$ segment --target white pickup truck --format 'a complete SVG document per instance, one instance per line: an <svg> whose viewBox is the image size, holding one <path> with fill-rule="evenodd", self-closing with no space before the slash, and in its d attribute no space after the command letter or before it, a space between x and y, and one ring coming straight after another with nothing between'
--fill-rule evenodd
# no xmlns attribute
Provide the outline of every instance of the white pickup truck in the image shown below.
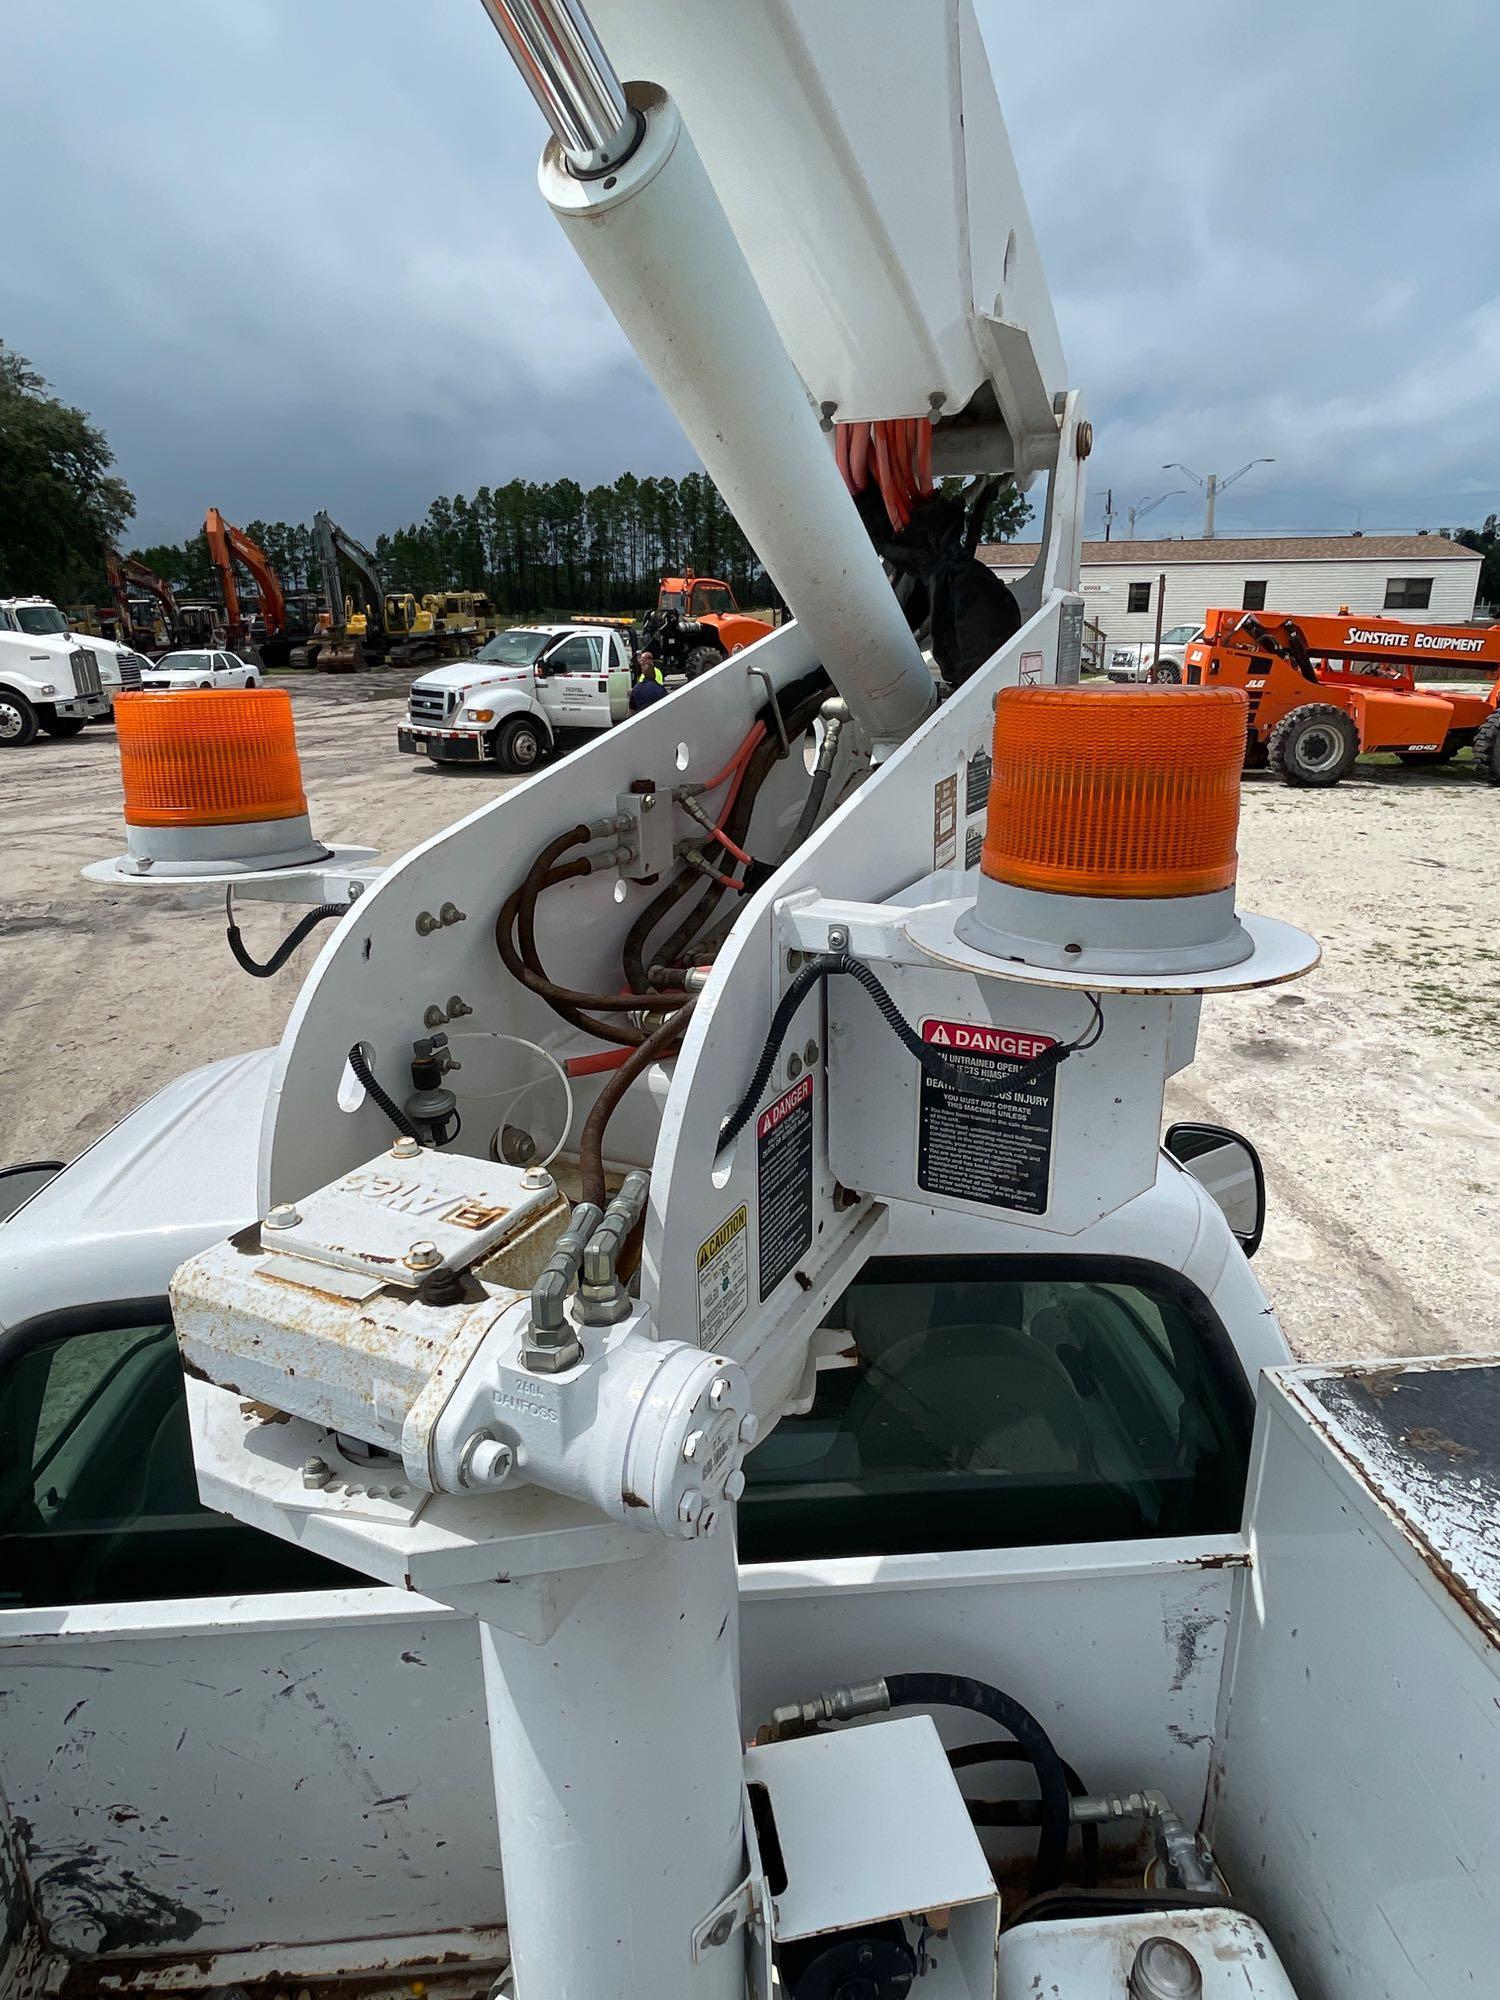
<svg viewBox="0 0 1500 2000"><path fill-rule="evenodd" d="M611 707L611 676L617 676L616 697L629 687L630 644L622 631L607 625L549 624L513 628L494 636L474 657L429 670L410 689L407 719L398 729L398 748L405 754L426 756L438 764L472 764L492 760L511 773L529 772L545 759L564 730L604 730L619 716L619 700Z"/></svg>
<svg viewBox="0 0 1500 2000"><path fill-rule="evenodd" d="M105 682L104 642L72 636L62 613L47 599L28 597L0 599L0 749L24 747L34 741L40 731L56 737L75 736L91 721L108 719L112 699Z"/></svg>
<svg viewBox="0 0 1500 2000"><path fill-rule="evenodd" d="M1154 640L1112 645L1109 652L1108 679L1118 683L1146 682L1181 684L1185 677L1185 654L1187 647L1203 637L1204 627L1201 623L1180 623L1163 632L1159 649Z"/></svg>

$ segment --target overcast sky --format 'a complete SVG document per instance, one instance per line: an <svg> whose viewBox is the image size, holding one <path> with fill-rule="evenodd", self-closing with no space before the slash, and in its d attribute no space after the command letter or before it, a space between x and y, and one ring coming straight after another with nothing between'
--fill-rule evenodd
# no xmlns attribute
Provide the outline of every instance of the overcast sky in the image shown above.
<svg viewBox="0 0 1500 2000"><path fill-rule="evenodd" d="M212 502L233 519L307 519L320 504L363 537L416 517L430 498L508 479L687 471L694 459L535 192L541 120L474 0L14 0L5 9L6 107L0 134L0 335L105 427L140 506L132 542L184 538ZM1171 458L1222 475L1269 455L1220 501L1219 531L1437 528L1477 520L1500 506L1500 106L1492 6L1473 0L1014 0L977 0L1074 379L1087 393L1097 429L1088 524L1097 533L1107 486L1118 509L1187 482L1159 468ZM1152 532L1195 532L1202 500L1191 490L1151 514Z"/></svg>

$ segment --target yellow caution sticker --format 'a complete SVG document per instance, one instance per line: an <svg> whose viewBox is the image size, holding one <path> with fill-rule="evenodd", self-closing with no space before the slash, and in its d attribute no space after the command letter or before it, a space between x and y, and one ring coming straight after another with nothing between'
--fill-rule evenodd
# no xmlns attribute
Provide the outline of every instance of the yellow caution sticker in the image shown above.
<svg viewBox="0 0 1500 2000"><path fill-rule="evenodd" d="M749 1300L748 1211L743 1203L698 1247L696 1265L697 1271L700 1348L715 1349L744 1311Z"/></svg>

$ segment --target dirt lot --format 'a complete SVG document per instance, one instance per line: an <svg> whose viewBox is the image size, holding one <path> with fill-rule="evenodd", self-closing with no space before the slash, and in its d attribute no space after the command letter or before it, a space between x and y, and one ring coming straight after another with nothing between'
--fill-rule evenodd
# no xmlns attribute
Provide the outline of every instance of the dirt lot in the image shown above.
<svg viewBox="0 0 1500 2000"><path fill-rule="evenodd" d="M1310 928L1324 941L1324 964L1300 987L1206 1003L1199 1064L1171 1094L1174 1114L1217 1118L1252 1135L1266 1160L1271 1216L1258 1268L1295 1346L1308 1357L1462 1349L1500 1351L1500 1248L1495 1242L1500 1124L1500 878L1494 868L1500 799L1460 767L1421 774L1372 767L1331 794L1295 794L1263 775L1247 778L1240 891L1244 904ZM277 1038L315 939L276 981L250 982L231 963L216 916L83 884L80 866L123 846L113 731L0 755L0 982L6 1030L0 1053L0 1160L73 1155L155 1087L187 1067ZM403 687L353 676L294 687L305 776L316 828L326 840L367 840L394 855L509 783L494 770L441 773L396 753L393 727ZM250 907L244 917L247 942L268 947L287 919L279 909Z"/></svg>

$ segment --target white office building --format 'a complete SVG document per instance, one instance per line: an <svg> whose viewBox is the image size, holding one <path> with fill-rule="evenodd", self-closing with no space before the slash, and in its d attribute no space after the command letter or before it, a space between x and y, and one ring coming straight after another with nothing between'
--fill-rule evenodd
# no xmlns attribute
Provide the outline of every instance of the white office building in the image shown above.
<svg viewBox="0 0 1500 2000"><path fill-rule="evenodd" d="M1087 618L1101 626L1106 642L1149 641L1155 636L1159 593L1163 602L1163 629L1201 621L1208 608L1242 608L1290 613L1383 615L1457 624L1472 619L1482 558L1473 551L1435 535L1349 537L1189 540L1085 541L1081 576ZM978 553L1009 582L1027 571L1037 554L1037 544L984 544Z"/></svg>

